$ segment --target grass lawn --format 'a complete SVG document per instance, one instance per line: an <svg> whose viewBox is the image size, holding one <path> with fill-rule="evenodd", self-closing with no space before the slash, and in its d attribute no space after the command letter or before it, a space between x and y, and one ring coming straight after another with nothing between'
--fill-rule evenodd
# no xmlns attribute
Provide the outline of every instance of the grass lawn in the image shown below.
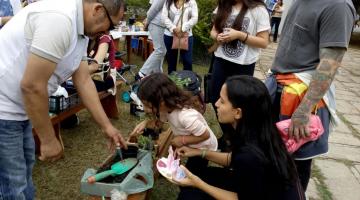
<svg viewBox="0 0 360 200"><path fill-rule="evenodd" d="M96 168L109 154L107 147L107 142L102 134L100 130L87 111L85 110L78 113L80 120L79 126L71 129L62 129L61 132L65 147L65 158L53 163L47 163L37 161L34 168L33 175L34 182L37 190L36 195L36 199L43 200L53 200L88 199L88 196L80 193L80 180L84 172L88 168ZM138 123L142 120L137 117L131 116L129 112L129 105L118 99L119 103L118 105L121 112L118 120L112 120L112 122L126 137ZM178 191L178 187L173 185L160 177L154 186L151 199L158 200L165 199L167 200L176 199ZM215 133L219 133L219 128L212 109L208 109L205 115L208 120L210 126ZM201 75L207 73L209 67L205 66L194 65L194 71ZM142 59L132 56L133 62L139 66L143 63ZM117 91L121 93L129 87L124 86ZM168 68L164 65L164 69Z"/></svg>

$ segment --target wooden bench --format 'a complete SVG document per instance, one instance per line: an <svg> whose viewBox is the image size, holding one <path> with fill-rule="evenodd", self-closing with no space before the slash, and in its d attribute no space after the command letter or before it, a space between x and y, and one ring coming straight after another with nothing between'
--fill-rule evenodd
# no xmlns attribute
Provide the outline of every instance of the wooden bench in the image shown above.
<svg viewBox="0 0 360 200"><path fill-rule="evenodd" d="M75 114L85 108L84 104L80 102L80 103L68 109L66 109L62 112L55 114L50 117L55 133L55 135L62 145L64 145L63 144L60 131L60 122L69 117ZM99 97L100 100L105 112L109 118L118 119L119 111L118 112L117 102L118 94L117 92L115 96L110 93L106 91L102 91L98 93ZM36 131L37 130L33 129L33 133L35 141L36 147L36 153L40 153L40 141L37 135L36 136ZM116 83L117 88L120 87L123 82L124 81L118 80Z"/></svg>

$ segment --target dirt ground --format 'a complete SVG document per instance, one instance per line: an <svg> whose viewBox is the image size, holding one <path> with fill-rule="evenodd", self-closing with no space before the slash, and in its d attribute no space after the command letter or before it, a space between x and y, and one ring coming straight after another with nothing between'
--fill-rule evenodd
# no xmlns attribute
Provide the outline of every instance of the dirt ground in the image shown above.
<svg viewBox="0 0 360 200"><path fill-rule="evenodd" d="M80 119L80 123L77 127L70 129L62 129L61 134L64 142L65 150L65 157L62 159L53 163L49 163L37 161L34 168L33 175L34 182L37 190L36 195L36 199L43 200L67 200L74 199L79 200L84 199L88 199L88 196L80 193L80 179L87 168L96 168L110 153L107 148L107 141L94 121L85 109L77 114ZM135 125L143 119L130 115L129 109L129 104L122 102L119 97L118 105L121 112L118 120L111 120L114 125L126 136L131 132ZM165 199L167 200L176 199L178 191L178 187L173 185L161 177L156 183L153 189L151 199L158 200ZM214 115L209 108L206 115L213 129L219 129ZM193 69L201 75L207 72L208 68L203 66L199 66L195 65ZM136 57L135 63L141 66L142 60ZM121 92L130 88L124 86L117 92Z"/></svg>

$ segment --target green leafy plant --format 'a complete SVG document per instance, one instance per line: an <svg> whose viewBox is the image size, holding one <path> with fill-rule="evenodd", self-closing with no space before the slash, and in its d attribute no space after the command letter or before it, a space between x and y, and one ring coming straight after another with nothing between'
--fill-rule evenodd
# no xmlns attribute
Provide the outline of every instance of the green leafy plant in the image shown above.
<svg viewBox="0 0 360 200"><path fill-rule="evenodd" d="M169 75L169 78L173 81L174 81L177 86L182 89L184 89L184 87L186 87L191 83L191 79L189 78L187 78L183 79L177 76L175 75L177 74L173 74Z"/></svg>
<svg viewBox="0 0 360 200"><path fill-rule="evenodd" d="M199 0L195 1L197 2L199 12L198 17L198 22L193 29L194 37L195 35L196 39L200 40L202 44L206 47L208 47L212 45L213 41L210 37L210 33L212 26L212 24L213 12L216 7L217 0Z"/></svg>
<svg viewBox="0 0 360 200"><path fill-rule="evenodd" d="M146 150L152 150L154 146L152 139L149 137L145 137L147 136L140 135L137 140L138 140L139 149L140 148Z"/></svg>

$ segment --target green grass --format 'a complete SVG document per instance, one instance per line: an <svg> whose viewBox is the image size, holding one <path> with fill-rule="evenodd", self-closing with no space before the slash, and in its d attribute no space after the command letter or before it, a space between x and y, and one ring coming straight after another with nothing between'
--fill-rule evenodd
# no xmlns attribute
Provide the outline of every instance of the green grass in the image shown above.
<svg viewBox="0 0 360 200"><path fill-rule="evenodd" d="M86 110L79 112L80 123L77 127L70 129L62 129L61 132L65 147L65 158L55 162L51 163L37 161L34 167L33 174L33 179L37 190L36 195L36 199L43 200L55 200L74 199L79 200L84 199L88 199L88 196L80 193L80 179L87 168L97 168L101 163L110 153L107 148L107 141L99 128ZM120 112L119 120L112 120L113 124L126 136L131 132L135 125L141 121L140 118L130 115L129 110L129 104L125 103L118 99L118 105ZM158 200L165 199L167 200L176 199L178 191L178 187L168 182L160 177L154 186L151 199ZM206 116L210 126L213 129L214 133L221 134L216 118L210 105L208 105ZM202 75L207 72L208 68L200 65L194 65L194 71ZM136 56L132 56L133 63L140 66L144 62ZM121 92L130 88L124 86L117 92ZM168 67L164 66L164 70Z"/></svg>

